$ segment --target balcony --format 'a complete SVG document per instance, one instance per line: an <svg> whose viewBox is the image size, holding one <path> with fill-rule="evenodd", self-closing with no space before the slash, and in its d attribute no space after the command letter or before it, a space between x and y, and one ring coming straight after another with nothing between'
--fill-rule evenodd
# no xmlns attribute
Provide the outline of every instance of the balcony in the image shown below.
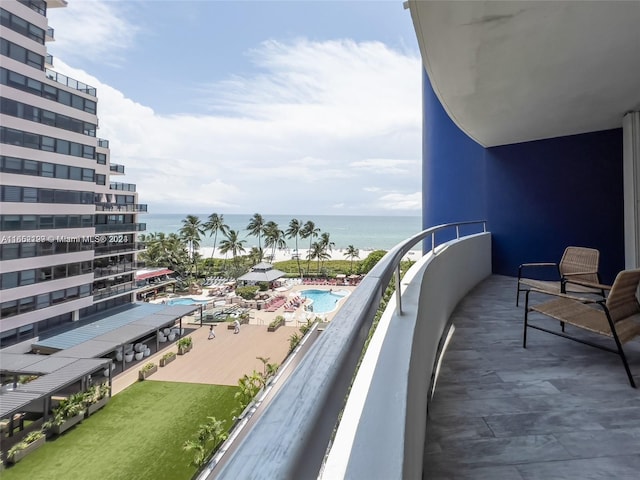
<svg viewBox="0 0 640 480"><path fill-rule="evenodd" d="M144 262L136 263L138 262L124 262L113 265L111 265L104 267L94 267L94 278L99 278L135 271L135 270L144 266Z"/></svg>
<svg viewBox="0 0 640 480"><path fill-rule="evenodd" d="M52 27L48 27L46 31L46 41L55 41L54 30Z"/></svg>
<svg viewBox="0 0 640 480"><path fill-rule="evenodd" d="M120 285L116 285L104 288L98 289L93 289L93 300L95 301L102 300L113 297L131 293L136 289L132 282Z"/></svg>
<svg viewBox="0 0 640 480"><path fill-rule="evenodd" d="M96 203L96 212L147 212L148 204L127 204L105 203Z"/></svg>
<svg viewBox="0 0 640 480"><path fill-rule="evenodd" d="M146 223L128 223L126 224L107 224L95 225L95 230L96 234L115 233L146 231ZM108 242L111 240L107 237L106 241Z"/></svg>
<svg viewBox="0 0 640 480"><path fill-rule="evenodd" d="M133 252L141 251L145 249L146 245L142 242L137 242L121 243L115 242L117 243L97 244L101 246L96 246L94 250L94 255L96 258L102 256L110 255L118 253Z"/></svg>
<svg viewBox="0 0 640 480"><path fill-rule="evenodd" d="M136 190L136 186L135 184L116 182L111 182L110 185L110 189L113 190L126 191L131 192L135 192Z"/></svg>
<svg viewBox="0 0 640 480"><path fill-rule="evenodd" d="M109 167L112 174L124 174L125 172L125 166L120 164L115 164L111 163Z"/></svg>
<svg viewBox="0 0 640 480"><path fill-rule="evenodd" d="M522 308L515 307L516 279L491 274L491 237L489 233L470 234L438 244L435 235L431 235L433 248L399 280L394 267L419 236L394 249L370 272L323 333L313 333L315 340L302 359L291 358L292 372L286 368L244 412L229 439L197 478L202 479L267 478L586 478L598 471L598 478L635 478L637 471L637 439L640 434L640 407L637 390L631 388L617 356L540 332L529 333L527 350L522 348ZM360 353L385 286L394 275L400 287L386 307L359 367ZM627 343L632 372L640 373L640 347Z"/></svg>
<svg viewBox="0 0 640 480"><path fill-rule="evenodd" d="M96 88L90 86L71 78L54 71L50 69L46 69L46 77L56 82L61 84L92 96L96 98ZM47 65L53 66L53 58L51 55L47 55Z"/></svg>
<svg viewBox="0 0 640 480"><path fill-rule="evenodd" d="M109 141L105 139L98 139L98 147L105 148L109 148Z"/></svg>

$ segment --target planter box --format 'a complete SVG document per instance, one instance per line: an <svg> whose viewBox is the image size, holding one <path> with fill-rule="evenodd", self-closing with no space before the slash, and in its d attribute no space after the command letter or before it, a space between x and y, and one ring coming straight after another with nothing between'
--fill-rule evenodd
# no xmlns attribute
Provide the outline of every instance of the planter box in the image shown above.
<svg viewBox="0 0 640 480"><path fill-rule="evenodd" d="M152 369L145 371L139 370L139 380L144 380L151 375L156 372L157 372L159 366L155 365L154 366Z"/></svg>
<svg viewBox="0 0 640 480"><path fill-rule="evenodd" d="M57 435L59 435L63 433L77 424L81 422L84 418L85 412L67 419L60 425L55 425L51 427L51 432Z"/></svg>
<svg viewBox="0 0 640 480"><path fill-rule="evenodd" d="M30 453L34 451L45 444L46 438L44 436L31 443L25 448L19 451L12 456L7 458L7 462L15 464L19 462L23 458Z"/></svg>
<svg viewBox="0 0 640 480"><path fill-rule="evenodd" d="M86 417L87 418L94 413L105 406L111 398L107 396L103 398L94 403L87 406Z"/></svg>
<svg viewBox="0 0 640 480"><path fill-rule="evenodd" d="M191 345L187 347L179 346L178 349L178 355L183 355L190 351L192 348L193 344L191 344Z"/></svg>
<svg viewBox="0 0 640 480"><path fill-rule="evenodd" d="M277 323L273 325L269 325L267 331L270 332L275 332L277 329L285 324L285 322L286 321L282 320Z"/></svg>
<svg viewBox="0 0 640 480"><path fill-rule="evenodd" d="M161 358L159 362L160 367L163 367L170 363L176 359L176 355L175 354L171 356L166 358Z"/></svg>

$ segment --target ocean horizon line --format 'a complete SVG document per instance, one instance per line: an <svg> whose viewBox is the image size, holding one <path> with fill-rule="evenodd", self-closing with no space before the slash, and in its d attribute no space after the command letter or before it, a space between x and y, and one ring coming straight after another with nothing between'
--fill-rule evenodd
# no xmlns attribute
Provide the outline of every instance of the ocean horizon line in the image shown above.
<svg viewBox="0 0 640 480"><path fill-rule="evenodd" d="M299 219L302 223L311 220L321 232L329 233L335 248L345 248L352 245L360 249L374 250L381 249L388 250L397 244L421 231L421 217L399 216L334 215L311 216L262 214L264 221L275 221L282 230L286 230L290 221L294 218ZM162 232L167 233L178 233L186 216L185 214L155 214L147 213L140 216L140 221L146 224L146 233ZM258 245L258 240L248 233L246 228L253 215L237 214L223 214L224 223L232 229L241 233L243 239L248 239L246 247L250 248ZM204 247L213 246L214 239L208 234L203 236L200 245ZM303 240L299 242L299 248L309 248L309 240ZM197 214L188 214L197 216L203 224L207 221L207 215ZM287 247L293 247L293 241L289 239L287 243Z"/></svg>
<svg viewBox="0 0 640 480"><path fill-rule="evenodd" d="M208 216L214 213L225 216L247 216L252 217L255 213L259 213L263 218L268 216L287 217L295 218L300 217L362 217L381 218L379 217L388 218L386 217L396 218L400 217L405 218L422 218L420 214L414 215L404 215L400 214L396 215L392 214L385 215L363 214L293 214L271 213L261 213L257 212L249 213L223 213L216 212L204 213L200 212L196 213L179 212L173 213L166 213L146 213L149 215L159 216L166 215L184 215L185 217L188 215L192 215L200 217L204 216Z"/></svg>

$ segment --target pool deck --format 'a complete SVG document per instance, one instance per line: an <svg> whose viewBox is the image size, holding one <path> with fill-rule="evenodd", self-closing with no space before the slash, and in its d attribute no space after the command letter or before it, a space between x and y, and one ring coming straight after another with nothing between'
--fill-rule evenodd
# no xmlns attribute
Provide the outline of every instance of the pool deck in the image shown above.
<svg viewBox="0 0 640 480"><path fill-rule="evenodd" d="M193 340L193 349L186 354L178 356L175 360L152 375L146 380L153 381L168 381L225 385L237 385L238 380L245 374L251 374L252 370L263 371L263 364L257 357L269 358L269 363L282 363L289 351L289 337L294 333L299 332L299 327L306 323L306 313L302 306L290 315L281 307L274 312L251 309L249 325L242 325L239 334L235 334L223 323L214 323L215 339L208 340L209 324L200 325L199 315L186 317L183 325ZM113 378L112 387L112 394L117 394L138 380L138 370L144 364L150 362L159 363L160 358L169 351L177 352L177 347L173 343L135 364ZM288 299L292 292L312 289L352 291L356 288L351 286L319 285L296 285L281 294ZM267 332L267 326L279 315L285 316L287 323L274 332ZM331 322L338 309L318 316ZM191 298L212 300L204 295L187 295ZM345 301L341 299L339 306Z"/></svg>

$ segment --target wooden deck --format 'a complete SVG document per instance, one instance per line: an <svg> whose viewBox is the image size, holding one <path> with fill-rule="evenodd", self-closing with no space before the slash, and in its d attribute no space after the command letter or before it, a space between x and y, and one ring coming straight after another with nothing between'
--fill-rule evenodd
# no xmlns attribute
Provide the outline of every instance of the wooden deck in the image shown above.
<svg viewBox="0 0 640 480"><path fill-rule="evenodd" d="M636 479L640 474L640 389L630 388L620 357L616 355L536 330L529 330L526 350L522 348L523 307L515 308L516 279L510 277L492 276L475 289L459 304L452 318L456 329L444 359L436 392L429 409L423 478L431 480L459 480ZM640 378L640 340L634 340L624 346L636 383ZM538 319L553 327L553 321L534 315L531 319ZM593 340L607 342L599 336L588 336Z"/></svg>

